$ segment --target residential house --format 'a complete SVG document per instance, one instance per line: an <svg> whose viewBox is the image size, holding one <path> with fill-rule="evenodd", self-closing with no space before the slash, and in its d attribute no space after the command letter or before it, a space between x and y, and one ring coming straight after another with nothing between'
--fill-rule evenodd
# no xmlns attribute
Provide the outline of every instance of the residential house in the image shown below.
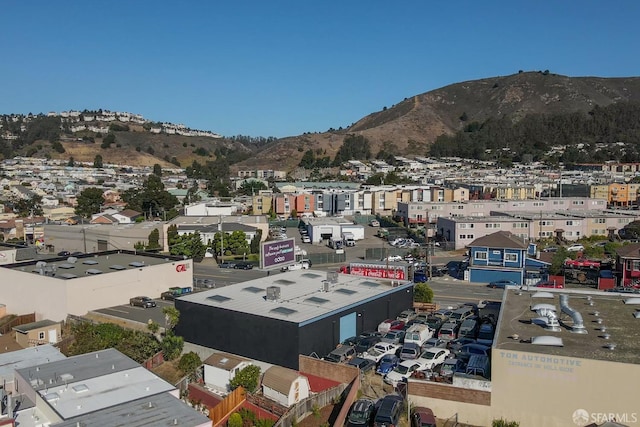
<svg viewBox="0 0 640 427"><path fill-rule="evenodd" d="M620 285L627 287L640 285L640 243L632 243L634 244L629 244L622 247L617 250L617 264L618 272L620 275Z"/></svg>
<svg viewBox="0 0 640 427"><path fill-rule="evenodd" d="M296 371L291 369L279 366L273 366L265 371L262 380L262 390L264 396L286 407L292 406L304 399L310 396L310 388L308 379Z"/></svg>
<svg viewBox="0 0 640 427"><path fill-rule="evenodd" d="M468 245L469 249L469 282L490 282L500 280L510 280L518 284L522 284L524 280L525 267L528 244L522 239L507 231L499 231L476 239Z"/></svg>

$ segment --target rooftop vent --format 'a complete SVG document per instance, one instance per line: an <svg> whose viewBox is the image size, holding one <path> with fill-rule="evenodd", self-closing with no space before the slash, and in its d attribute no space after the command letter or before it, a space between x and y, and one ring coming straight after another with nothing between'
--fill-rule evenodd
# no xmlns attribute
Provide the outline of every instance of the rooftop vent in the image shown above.
<svg viewBox="0 0 640 427"><path fill-rule="evenodd" d="M634 316L636 319L640 318L640 311L636 311L635 313L634 311Z"/></svg>
<svg viewBox="0 0 640 427"><path fill-rule="evenodd" d="M535 336L537 337L532 337L531 342L533 345L550 346L561 347L563 346L563 342L561 338L552 336Z"/></svg>
<svg viewBox="0 0 640 427"><path fill-rule="evenodd" d="M266 288L266 300L269 301L277 301L279 300L281 295L281 291L280 287L276 286L270 286Z"/></svg>
<svg viewBox="0 0 640 427"><path fill-rule="evenodd" d="M67 262L71 264L75 264L77 262L78 258L76 257L68 257L67 260Z"/></svg>
<svg viewBox="0 0 640 427"><path fill-rule="evenodd" d="M611 336L609 333L605 333L601 335L600 336L600 337L606 340L609 340Z"/></svg>
<svg viewBox="0 0 640 427"><path fill-rule="evenodd" d="M330 283L328 281L324 280L323 282L322 280L321 292L329 292L330 288Z"/></svg>
<svg viewBox="0 0 640 427"><path fill-rule="evenodd" d="M326 277L326 281L329 283L338 283L338 272L336 271L328 271Z"/></svg>
<svg viewBox="0 0 640 427"><path fill-rule="evenodd" d="M532 311L536 311L537 312L541 310L552 311L556 311L556 307L554 305L550 304L540 303L541 304L536 304L533 306L531 308Z"/></svg>
<svg viewBox="0 0 640 427"><path fill-rule="evenodd" d="M608 343L602 347L610 350L614 351L617 345L618 344L613 343Z"/></svg>
<svg viewBox="0 0 640 427"><path fill-rule="evenodd" d="M552 293L548 292L537 292L533 294L530 296L533 298L554 298L554 296Z"/></svg>
<svg viewBox="0 0 640 427"><path fill-rule="evenodd" d="M573 324L569 330L574 333L584 334L588 333L584 325L582 315L568 305L568 298L569 298L567 294L560 294L559 298L560 302L561 311L566 314L567 314L572 318Z"/></svg>
<svg viewBox="0 0 640 427"><path fill-rule="evenodd" d="M628 298L623 301L625 303L623 304L632 305L639 305L640 303L640 298L638 297L634 297L632 298Z"/></svg>

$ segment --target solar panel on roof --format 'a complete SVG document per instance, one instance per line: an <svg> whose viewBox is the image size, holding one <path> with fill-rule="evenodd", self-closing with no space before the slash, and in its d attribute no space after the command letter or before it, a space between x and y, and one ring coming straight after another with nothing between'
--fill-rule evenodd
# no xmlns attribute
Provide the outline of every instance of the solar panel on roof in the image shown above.
<svg viewBox="0 0 640 427"><path fill-rule="evenodd" d="M284 285L290 285L295 283L296 282L284 279L277 279L279 280L275 280L274 283Z"/></svg>
<svg viewBox="0 0 640 427"><path fill-rule="evenodd" d="M303 277L312 278L317 278L322 277L321 275L314 273L303 273L302 275Z"/></svg>
<svg viewBox="0 0 640 427"><path fill-rule="evenodd" d="M270 312L280 314L284 314L282 315L288 316L297 312L296 310L291 309L284 307L278 307L271 310L270 311Z"/></svg>
<svg viewBox="0 0 640 427"><path fill-rule="evenodd" d="M143 267L145 266L144 262L134 261L130 263L129 262L129 266L134 267Z"/></svg>
<svg viewBox="0 0 640 427"><path fill-rule="evenodd" d="M58 275L55 277L61 278L66 280L67 279L71 279L76 278L79 276L69 273L65 273Z"/></svg>
<svg viewBox="0 0 640 427"><path fill-rule="evenodd" d="M86 274L91 275L95 275L102 274L102 271L97 269L88 269L86 272Z"/></svg>
<svg viewBox="0 0 640 427"><path fill-rule="evenodd" d="M109 267L110 269L119 271L124 270L127 268L121 265L113 265Z"/></svg>
<svg viewBox="0 0 640 427"><path fill-rule="evenodd" d="M221 303L232 299L230 298L225 296L219 295L215 295L207 297L207 299Z"/></svg>
<svg viewBox="0 0 640 427"><path fill-rule="evenodd" d="M84 260L82 263L86 265L94 265L98 264L98 261L91 259L87 259L89 260Z"/></svg>
<svg viewBox="0 0 640 427"><path fill-rule="evenodd" d="M345 288L340 288L335 290L336 293L339 293L347 295L352 295L356 293L357 293L357 291Z"/></svg>
<svg viewBox="0 0 640 427"><path fill-rule="evenodd" d="M71 269L76 267L72 264L68 264L64 263L59 265L58 268L63 269Z"/></svg>
<svg viewBox="0 0 640 427"><path fill-rule="evenodd" d="M313 296L315 297L312 297L305 299L305 301L318 304L323 304L327 302L329 302L329 300L323 298L317 297Z"/></svg>
<svg viewBox="0 0 640 427"><path fill-rule="evenodd" d="M254 293L260 293L266 290L264 289L253 286L249 286L244 288L243 289L243 290Z"/></svg>

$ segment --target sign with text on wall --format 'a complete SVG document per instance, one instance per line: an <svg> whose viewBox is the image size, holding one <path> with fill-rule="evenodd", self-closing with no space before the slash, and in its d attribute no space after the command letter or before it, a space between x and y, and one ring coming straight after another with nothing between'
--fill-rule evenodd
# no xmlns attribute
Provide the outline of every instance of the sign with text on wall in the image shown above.
<svg viewBox="0 0 640 427"><path fill-rule="evenodd" d="M260 267L268 269L285 266L295 262L295 238L289 238L289 239L270 241L265 242L261 244L260 263Z"/></svg>

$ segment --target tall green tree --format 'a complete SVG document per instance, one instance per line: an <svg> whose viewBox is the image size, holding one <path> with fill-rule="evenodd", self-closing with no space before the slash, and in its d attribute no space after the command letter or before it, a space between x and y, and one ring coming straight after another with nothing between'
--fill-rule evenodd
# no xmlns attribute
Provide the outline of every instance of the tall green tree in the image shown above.
<svg viewBox="0 0 640 427"><path fill-rule="evenodd" d="M43 216L42 201L42 197L39 195L32 195L30 199L17 198L12 201L13 211L18 217Z"/></svg>
<svg viewBox="0 0 640 427"><path fill-rule="evenodd" d="M253 195L258 194L259 191L268 189L267 185L263 182L259 180L245 180L241 185L237 191L238 195Z"/></svg>
<svg viewBox="0 0 640 427"><path fill-rule="evenodd" d="M95 187L91 187L83 190L76 198L77 204L75 208L75 213L84 218L90 218L94 214L99 213L104 202L103 190Z"/></svg>
<svg viewBox="0 0 640 427"><path fill-rule="evenodd" d="M146 248L146 249L153 250L161 248L160 244L159 243L159 235L160 237L159 229L155 228L157 229L152 230L149 235L148 238L148 244Z"/></svg>
<svg viewBox="0 0 640 427"><path fill-rule="evenodd" d="M238 386L242 386L246 391L251 392L255 391L257 388L260 375L261 371L260 367L253 365L249 365L239 371L230 382L230 386L232 390L236 389Z"/></svg>
<svg viewBox="0 0 640 427"><path fill-rule="evenodd" d="M191 234L179 235L175 234L168 239L170 254L175 255L180 255L195 259L203 258L205 254L207 246L202 241L199 232L189 233Z"/></svg>
<svg viewBox="0 0 640 427"><path fill-rule="evenodd" d="M143 184L142 189L129 189L122 194L122 200L127 204L127 208L142 212L152 217L156 216L161 217L167 212L172 211L179 203L178 199L165 190L164 184L158 176L151 174L147 178Z"/></svg>
<svg viewBox="0 0 640 427"><path fill-rule="evenodd" d="M156 164L153 165L153 174L159 177L163 176L162 175L162 169L161 165L156 163Z"/></svg>
<svg viewBox="0 0 640 427"><path fill-rule="evenodd" d="M99 154L97 155L96 155L94 159L93 166L95 168L102 168L103 166L103 159L101 155Z"/></svg>

